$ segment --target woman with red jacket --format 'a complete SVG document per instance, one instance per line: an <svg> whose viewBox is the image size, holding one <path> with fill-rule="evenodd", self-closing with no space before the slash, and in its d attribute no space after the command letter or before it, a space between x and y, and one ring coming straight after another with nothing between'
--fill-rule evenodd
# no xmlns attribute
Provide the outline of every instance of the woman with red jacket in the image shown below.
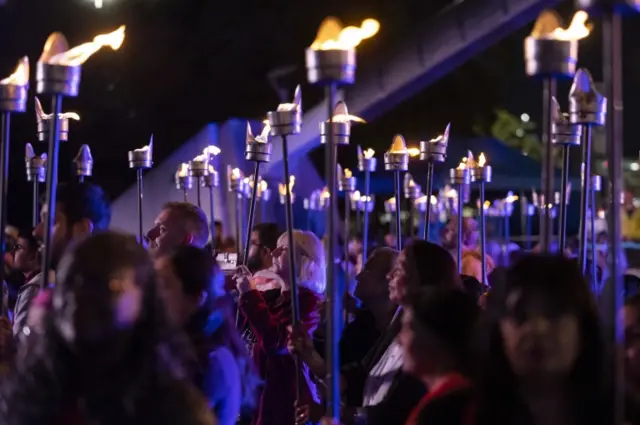
<svg viewBox="0 0 640 425"><path fill-rule="evenodd" d="M257 417L254 423L258 425L280 425L294 422L294 405L297 400L299 404L319 403L315 385L310 379L308 367L302 363L299 364L303 378L299 383L301 387L298 392L296 380L297 372L294 358L287 349L288 329L292 323L292 313L288 256L288 241L286 232L279 238L277 246L273 253L274 261L274 269L283 280L281 296L273 303L267 303L262 294L256 288L257 281L246 274L237 277L240 296L239 308L249 324L257 340L253 350L253 356L261 376L265 382L260 399ZM299 287L298 299L300 315L300 323L311 336L320 322L319 307L325 287L325 259L323 247L319 239L310 232L295 230L293 234L295 249L296 280Z"/></svg>

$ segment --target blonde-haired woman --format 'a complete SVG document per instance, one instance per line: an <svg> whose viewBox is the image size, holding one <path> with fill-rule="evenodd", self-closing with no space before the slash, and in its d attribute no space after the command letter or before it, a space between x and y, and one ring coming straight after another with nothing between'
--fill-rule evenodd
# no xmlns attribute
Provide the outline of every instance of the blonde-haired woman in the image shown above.
<svg viewBox="0 0 640 425"><path fill-rule="evenodd" d="M294 423L294 402L306 404L319 402L315 386L312 382L306 365L300 364L304 378L300 383L300 400L296 393L296 365L293 357L287 349L288 329L292 323L292 313L290 283L288 234L284 233L279 239L276 248L273 252L274 262L274 270L282 279L282 294L274 304L267 303L260 292L256 290L256 280L246 273L242 273L236 276L240 295L239 308L252 330L257 340L253 350L253 356L261 376L266 381L261 395L256 425L279 425L285 423ZM300 323L310 336L320 323L319 307L325 287L325 257L322 244L316 236L309 232L294 230L293 235L295 259L296 281L298 285L298 302L300 314Z"/></svg>

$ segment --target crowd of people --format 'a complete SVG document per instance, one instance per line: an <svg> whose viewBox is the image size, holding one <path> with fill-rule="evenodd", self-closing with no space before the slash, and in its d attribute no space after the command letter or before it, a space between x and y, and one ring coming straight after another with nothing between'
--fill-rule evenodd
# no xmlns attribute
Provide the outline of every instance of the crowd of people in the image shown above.
<svg viewBox="0 0 640 425"><path fill-rule="evenodd" d="M43 227L15 232L11 255L7 259L7 317L0 319L0 423L8 425L251 424L262 425L335 424L326 418L326 388L332 366L326 361L325 348L333 342L325 332L327 264L323 242L311 231L293 230L293 248L275 223L260 223L252 229L249 256L234 273L224 274L215 262L215 251L222 248L222 228L212 242L207 217L199 207L185 202L166 203L143 242L128 234L109 230L110 206L101 188L88 182L59 185L55 206L42 205L42 210L56 209L51 248L54 273L46 277L39 269ZM444 226L440 245L415 238L399 250L388 246L372 247L366 259L356 237L349 244L349 255L332 262L342 281L344 314L340 330L340 425L531 425L610 424L613 420L612 350L603 339L600 316L591 289L574 260L559 254L522 253L510 266L490 266L487 282L480 274L474 222L465 219L462 276L456 263L457 226ZM640 297L633 296L620 314L625 326L626 422L640 424ZM300 320L293 325L291 283L297 284ZM290 276L288 250L295 250L295 276Z"/></svg>

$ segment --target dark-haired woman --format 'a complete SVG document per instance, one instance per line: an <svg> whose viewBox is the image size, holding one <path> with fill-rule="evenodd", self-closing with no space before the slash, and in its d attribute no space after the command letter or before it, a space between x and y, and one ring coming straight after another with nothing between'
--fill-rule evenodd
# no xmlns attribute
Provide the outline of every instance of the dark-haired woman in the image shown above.
<svg viewBox="0 0 640 425"><path fill-rule="evenodd" d="M396 339L400 331L403 306L412 294L426 287L463 289L455 262L447 250L435 244L421 240L414 240L407 244L396 260L395 266L388 275L390 300L400 306L387 329L364 359L360 362L344 366L341 371L341 389L356 388L362 392L363 401L361 406L350 406L342 410L343 422L348 425L365 421L370 425L404 424L411 411L427 391L424 384L418 379L403 372L403 351ZM324 379L327 375L326 364L320 355L314 351L311 341L301 332L293 332L290 350L296 351L317 377ZM312 407L299 408L298 423L302 422L309 417L312 421L319 420Z"/></svg>
<svg viewBox="0 0 640 425"><path fill-rule="evenodd" d="M471 423L473 417L471 373L473 358L472 342L480 310L474 298L468 294L458 290L435 290L431 289L413 296L403 315L402 326L398 339L403 349L403 370L421 380L429 390L408 418L406 425L465 425Z"/></svg>
<svg viewBox="0 0 640 425"><path fill-rule="evenodd" d="M247 414L251 413L256 403L256 390L259 382L244 344L235 327L230 307L230 300L223 295L222 274L215 274L215 264L211 256L207 251L190 246L180 248L168 256L159 259L156 264L159 277L160 293L165 301L171 319L177 324L185 329L196 350L198 361L194 368L194 382L206 396L211 407L215 412L220 425L234 425L242 409Z"/></svg>
<svg viewBox="0 0 640 425"><path fill-rule="evenodd" d="M568 424L601 425L610 423L612 418L608 409L610 405L604 371L605 346L602 339L598 314L588 286L575 261L559 256L528 255L524 256L508 270L502 288L496 288L492 296L490 310L494 316L489 325L486 357L482 365L478 404L478 425L564 425Z"/></svg>
<svg viewBox="0 0 640 425"><path fill-rule="evenodd" d="M44 317L40 331L32 331L18 357L13 374L4 384L0 392L0 423L7 425L135 425L139 424L172 425L176 424L207 425L216 423L206 403L184 376L185 355L182 349L188 343L172 333L164 318L163 309L156 296L155 272L148 254L132 236L109 232L91 236L69 250L60 262L51 304Z"/></svg>

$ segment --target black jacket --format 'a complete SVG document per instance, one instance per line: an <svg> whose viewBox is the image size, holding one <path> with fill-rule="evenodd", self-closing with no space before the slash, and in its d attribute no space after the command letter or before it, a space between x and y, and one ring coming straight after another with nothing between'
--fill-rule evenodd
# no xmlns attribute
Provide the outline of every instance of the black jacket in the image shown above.
<svg viewBox="0 0 640 425"><path fill-rule="evenodd" d="M19 289L14 310L14 316L13 331L14 337L18 337L23 331L27 324L29 309L33 300L35 299L40 289L40 281L43 274L39 273L30 280Z"/></svg>

